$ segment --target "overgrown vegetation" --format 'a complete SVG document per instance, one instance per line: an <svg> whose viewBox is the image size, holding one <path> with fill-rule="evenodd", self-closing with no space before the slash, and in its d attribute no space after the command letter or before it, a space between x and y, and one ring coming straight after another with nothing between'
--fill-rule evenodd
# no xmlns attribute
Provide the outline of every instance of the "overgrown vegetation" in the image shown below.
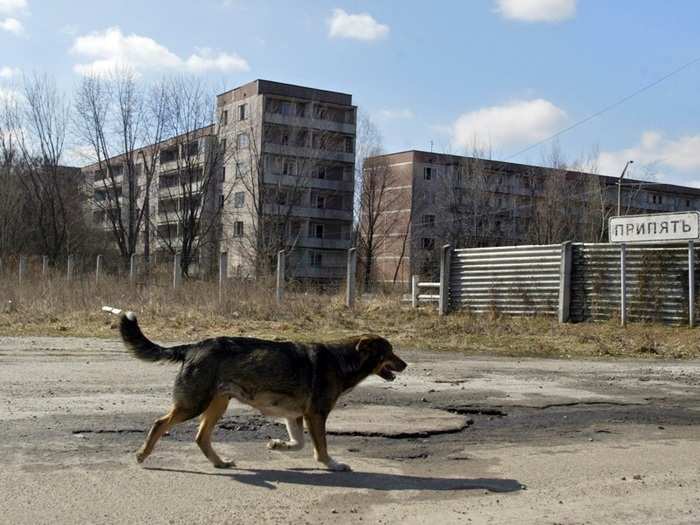
<svg viewBox="0 0 700 525"><path fill-rule="evenodd" d="M621 329L615 321L560 325L553 318L533 317L504 317L458 312L441 319L432 305L413 309L395 294L379 294L360 300L353 310L345 308L342 290L330 292L290 285L281 306L276 304L272 282L260 282L229 280L220 301L217 283L187 280L179 290L173 290L168 284L166 275L131 286L123 280L107 277L96 286L92 277L67 282L62 274L43 280L35 279L19 288L16 275L0 277L0 335L117 337L115 319L101 312L100 307L105 304L136 310L147 335L161 341L194 340L215 335L239 335L307 341L321 341L368 332L384 335L400 348L456 351L468 354L488 354L505 356L686 358L698 356L697 333L692 329L651 324L633 324Z"/></svg>

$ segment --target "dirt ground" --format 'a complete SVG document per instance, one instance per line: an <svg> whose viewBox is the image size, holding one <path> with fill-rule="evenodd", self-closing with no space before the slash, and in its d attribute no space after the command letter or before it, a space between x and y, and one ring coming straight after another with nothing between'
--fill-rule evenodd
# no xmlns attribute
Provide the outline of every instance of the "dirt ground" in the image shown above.
<svg viewBox="0 0 700 525"><path fill-rule="evenodd" d="M227 471L213 469L193 442L196 422L185 423L165 437L143 467L133 457L152 421L167 410L175 366L144 363L131 358L116 340L80 338L0 337L0 521L7 523L452 523L700 523L700 361L529 359L472 357L456 354L396 350L410 365L394 384L373 377L344 398L332 416L340 433L329 436L330 453L355 469L348 473L330 473L317 468L309 444L302 452L286 453L266 450L266 440L285 436L284 426L242 407L230 407L214 436L220 454L236 460L238 467ZM412 428L407 410L420 420L427 408L463 418L455 428ZM355 419L359 430L369 427L363 413L372 413L379 435L358 434L352 430Z"/></svg>

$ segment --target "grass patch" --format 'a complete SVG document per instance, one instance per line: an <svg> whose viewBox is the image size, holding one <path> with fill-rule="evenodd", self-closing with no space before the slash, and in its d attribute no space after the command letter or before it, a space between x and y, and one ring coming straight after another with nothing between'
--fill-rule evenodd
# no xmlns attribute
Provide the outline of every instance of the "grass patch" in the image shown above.
<svg viewBox="0 0 700 525"><path fill-rule="evenodd" d="M686 327L675 327L656 324L631 324L622 329L616 321L559 325L555 319L540 317L504 317L457 312L441 318L432 305L414 309L400 302L398 295L380 294L361 301L351 311L344 306L342 294L290 287L281 306L276 304L271 284L232 280L227 283L222 302L218 301L218 289L215 283L196 281L184 283L182 289L174 290L165 284L143 282L132 286L107 278L97 286L88 278L69 282L59 277L25 284L19 289L14 279L0 278L0 336L56 336L117 337L115 319L99 310L105 304L136 311L146 335L160 341L185 341L220 335L241 335L304 341L322 341L364 333L376 333L387 337L398 347L436 351L445 350L474 354L526 357L615 357L688 358L700 356L696 332Z"/></svg>

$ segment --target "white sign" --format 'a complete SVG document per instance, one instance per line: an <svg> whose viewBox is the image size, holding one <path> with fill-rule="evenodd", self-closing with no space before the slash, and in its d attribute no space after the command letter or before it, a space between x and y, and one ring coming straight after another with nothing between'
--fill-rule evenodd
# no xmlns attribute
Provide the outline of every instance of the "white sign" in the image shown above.
<svg viewBox="0 0 700 525"><path fill-rule="evenodd" d="M632 243L662 241L670 241L693 240L700 238L700 212L694 212L667 213L629 216L611 217L609 221L609 241L613 243Z"/></svg>

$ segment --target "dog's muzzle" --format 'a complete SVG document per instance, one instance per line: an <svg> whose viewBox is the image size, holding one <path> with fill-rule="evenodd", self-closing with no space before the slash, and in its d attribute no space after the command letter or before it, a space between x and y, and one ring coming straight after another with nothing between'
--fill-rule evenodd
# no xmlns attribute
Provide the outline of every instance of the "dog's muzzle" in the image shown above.
<svg viewBox="0 0 700 525"><path fill-rule="evenodd" d="M383 367L379 370L378 375L387 381L393 381L396 377L394 373L395 372L401 373L408 365L402 360L398 358L395 358L385 363Z"/></svg>

